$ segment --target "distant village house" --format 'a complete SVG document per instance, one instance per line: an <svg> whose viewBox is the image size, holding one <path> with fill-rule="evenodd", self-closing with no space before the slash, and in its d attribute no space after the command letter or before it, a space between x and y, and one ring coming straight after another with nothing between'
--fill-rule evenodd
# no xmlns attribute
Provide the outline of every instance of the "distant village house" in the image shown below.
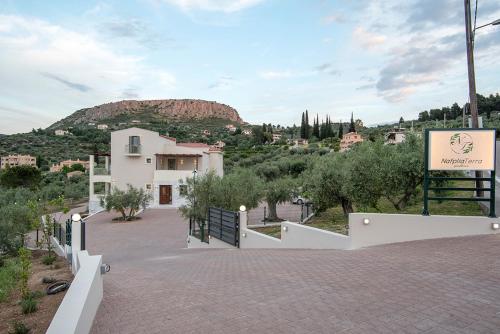
<svg viewBox="0 0 500 334"><path fill-rule="evenodd" d="M1 157L0 164L0 169L4 169L8 167L6 166L12 167L25 165L29 166L36 167L36 158L30 155L9 155L7 156Z"/></svg>
<svg viewBox="0 0 500 334"><path fill-rule="evenodd" d="M226 125L225 127L228 131L232 133L236 132L237 128L233 125L231 124Z"/></svg>
<svg viewBox="0 0 500 334"><path fill-rule="evenodd" d="M385 136L385 144L399 144L405 141L406 135L405 133L406 129L404 128L394 128L392 131L388 132Z"/></svg>
<svg viewBox="0 0 500 334"><path fill-rule="evenodd" d="M106 124L98 124L97 127L97 129L102 130L106 130L108 129L108 125Z"/></svg>
<svg viewBox="0 0 500 334"><path fill-rule="evenodd" d="M68 132L70 131L59 129L58 129L54 131L55 135L58 136L64 136L70 133Z"/></svg>
<svg viewBox="0 0 500 334"><path fill-rule="evenodd" d="M225 146L226 145L225 142L219 140L219 141L216 142L215 145L212 146L220 149L223 149Z"/></svg>
<svg viewBox="0 0 500 334"><path fill-rule="evenodd" d="M62 161L58 164L53 164L50 168L50 172L60 172L64 167L68 167L68 168L76 164L81 164L87 171L89 168L89 161L85 161L77 159L78 160L68 160Z"/></svg>
<svg viewBox="0 0 500 334"><path fill-rule="evenodd" d="M350 132L346 134L345 134L340 142L340 152L343 152L349 150L352 146L356 144L364 141L360 134L356 132Z"/></svg>

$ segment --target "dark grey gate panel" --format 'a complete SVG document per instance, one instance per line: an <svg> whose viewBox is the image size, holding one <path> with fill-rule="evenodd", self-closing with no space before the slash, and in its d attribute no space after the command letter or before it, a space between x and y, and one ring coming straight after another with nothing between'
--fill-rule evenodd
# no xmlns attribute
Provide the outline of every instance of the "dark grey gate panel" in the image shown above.
<svg viewBox="0 0 500 334"><path fill-rule="evenodd" d="M223 209L217 208L209 208L208 219L208 228L210 237L213 237L237 247L239 247L239 216L238 212L228 211Z"/></svg>

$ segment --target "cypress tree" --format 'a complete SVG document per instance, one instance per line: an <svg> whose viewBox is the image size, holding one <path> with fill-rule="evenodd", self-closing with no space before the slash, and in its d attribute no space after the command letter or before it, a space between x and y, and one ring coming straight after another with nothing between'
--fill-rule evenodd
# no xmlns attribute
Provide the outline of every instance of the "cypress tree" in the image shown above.
<svg viewBox="0 0 500 334"><path fill-rule="evenodd" d="M349 128L349 132L356 132L355 124L354 121L353 116L353 112L351 115L351 119Z"/></svg>
<svg viewBox="0 0 500 334"><path fill-rule="evenodd" d="M341 139L342 139L343 135L343 125L341 120L339 123L338 138Z"/></svg>
<svg viewBox="0 0 500 334"><path fill-rule="evenodd" d="M302 116L300 130L300 138L305 139L305 116L303 111Z"/></svg>
<svg viewBox="0 0 500 334"><path fill-rule="evenodd" d="M306 110L305 119L305 138L308 139L310 138L310 132L309 123L308 114L308 110Z"/></svg>
<svg viewBox="0 0 500 334"><path fill-rule="evenodd" d="M319 121L319 117L317 114L317 116L314 120L313 131L312 135L319 139L320 137Z"/></svg>

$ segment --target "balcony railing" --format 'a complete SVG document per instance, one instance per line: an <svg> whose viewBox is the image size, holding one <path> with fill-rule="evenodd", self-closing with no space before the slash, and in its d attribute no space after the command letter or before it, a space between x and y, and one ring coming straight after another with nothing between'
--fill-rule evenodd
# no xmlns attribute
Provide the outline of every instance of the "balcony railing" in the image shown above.
<svg viewBox="0 0 500 334"><path fill-rule="evenodd" d="M110 175L110 171L107 169L103 167L95 167L93 171L94 171L94 175Z"/></svg>
<svg viewBox="0 0 500 334"><path fill-rule="evenodd" d="M141 153L141 145L139 144L137 145L126 145L125 148L125 154L130 155L140 155Z"/></svg>

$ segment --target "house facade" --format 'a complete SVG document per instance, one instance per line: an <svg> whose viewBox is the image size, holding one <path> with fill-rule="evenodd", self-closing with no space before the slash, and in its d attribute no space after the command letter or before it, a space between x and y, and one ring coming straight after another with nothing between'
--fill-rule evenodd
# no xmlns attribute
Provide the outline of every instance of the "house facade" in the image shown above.
<svg viewBox="0 0 500 334"><path fill-rule="evenodd" d="M17 166L26 165L34 167L36 167L36 158L30 155L7 155L9 156L5 156L1 157L0 162L0 169L4 169L8 166L12 167Z"/></svg>
<svg viewBox="0 0 500 334"><path fill-rule="evenodd" d="M354 144L359 143L364 141L360 134L356 132L348 132L350 133L345 134L340 142L340 152L343 152L349 150Z"/></svg>
<svg viewBox="0 0 500 334"><path fill-rule="evenodd" d="M138 188L142 188L151 193L153 197L150 207L161 208L177 208L185 203L182 193L186 191L185 180L189 177L193 177L195 170L198 177L212 170L219 176L223 176L223 157L221 149L202 143L177 143L175 138L160 135L156 132L133 127L127 129L111 132L111 155L104 157L104 164L100 166L94 156L90 156L89 205L89 213L100 211L100 197L114 188L126 190L128 184ZM95 190L99 189L100 193Z"/></svg>
<svg viewBox="0 0 500 334"><path fill-rule="evenodd" d="M406 138L405 128L394 128L392 131L388 132L385 136L385 144L399 144L403 142Z"/></svg>

